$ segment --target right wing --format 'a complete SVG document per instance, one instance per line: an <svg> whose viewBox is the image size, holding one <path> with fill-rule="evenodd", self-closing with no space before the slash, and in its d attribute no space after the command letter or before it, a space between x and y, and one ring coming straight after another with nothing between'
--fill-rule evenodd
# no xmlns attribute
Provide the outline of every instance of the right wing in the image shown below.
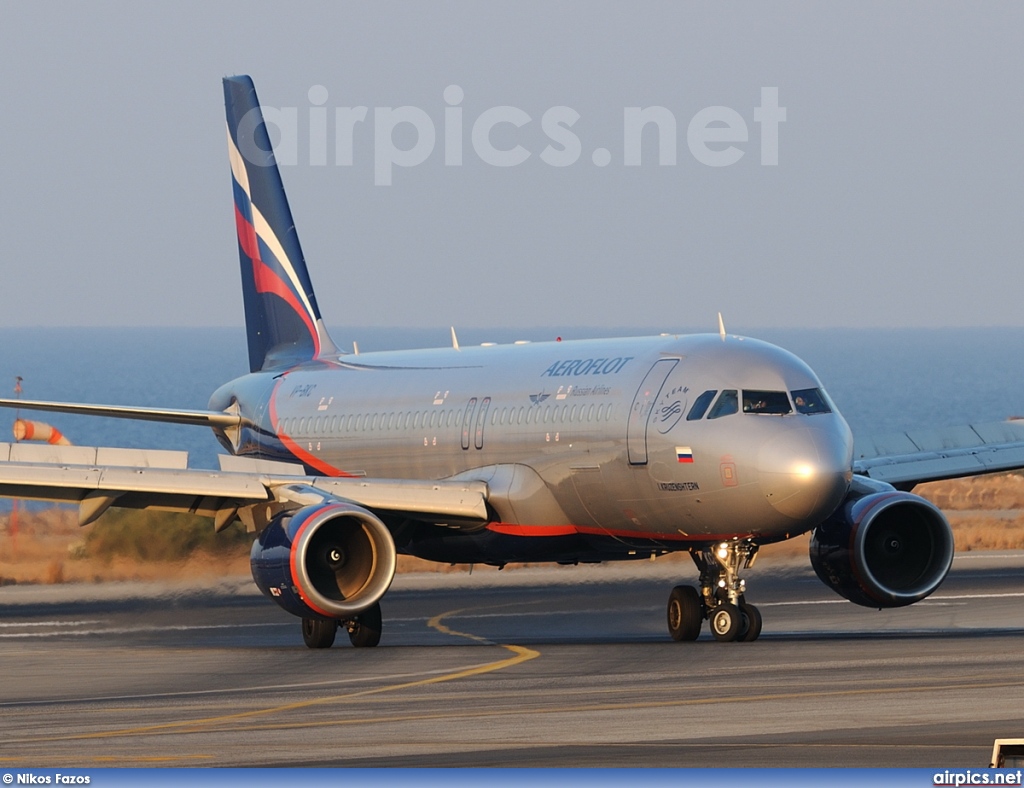
<svg viewBox="0 0 1024 788"><path fill-rule="evenodd" d="M217 427L225 430L242 426L244 420L238 413L202 410L167 409L45 401L0 398L0 407L84 415L90 415L178 424Z"/></svg>
<svg viewBox="0 0 1024 788"><path fill-rule="evenodd" d="M487 522L487 484L477 481L430 481L395 479L338 478L307 476L301 465L221 455L221 471L187 468L187 452L91 447L0 443L0 496L79 504L79 525L91 523L111 506L185 512L213 518L218 531L239 517L250 530L258 530L267 521L267 508L300 504L311 495L320 494L357 504L380 514L405 517L426 522L459 525L482 525Z"/></svg>

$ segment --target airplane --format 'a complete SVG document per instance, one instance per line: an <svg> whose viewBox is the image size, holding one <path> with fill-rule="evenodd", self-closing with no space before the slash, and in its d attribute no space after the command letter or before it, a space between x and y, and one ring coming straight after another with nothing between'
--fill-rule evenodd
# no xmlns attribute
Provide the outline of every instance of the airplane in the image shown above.
<svg viewBox="0 0 1024 788"><path fill-rule="evenodd" d="M0 443L0 495L77 503L81 525L92 523L111 506L188 512L212 518L218 532L238 520L255 536L250 559L254 582L264 594L299 619L307 647L330 648L342 628L356 647L377 646L383 627L380 602L393 581L398 553L440 562L497 565L527 561L567 564L642 559L688 550L696 567L697 583L672 587L667 606L668 633L676 641L695 641L706 622L715 641L751 642L762 633L762 614L748 600L744 575L762 546L810 532L810 561L821 582L855 604L879 609L912 605L936 590L948 572L954 553L953 532L939 508L910 491L921 482L1024 467L1024 426L1008 422L898 436L855 448L850 428L810 367L788 351L755 339L718 333L460 347L454 334L451 348L344 354L331 340L321 316L252 80L247 75L224 78L228 144L250 372L216 389L204 411L6 399L0 406L207 426L226 450L219 470L191 469L179 452Z"/></svg>

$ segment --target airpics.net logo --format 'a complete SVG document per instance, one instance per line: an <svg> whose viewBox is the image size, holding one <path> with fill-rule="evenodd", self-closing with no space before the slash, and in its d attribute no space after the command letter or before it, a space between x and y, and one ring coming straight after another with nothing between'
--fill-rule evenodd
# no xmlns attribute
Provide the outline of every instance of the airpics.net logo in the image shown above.
<svg viewBox="0 0 1024 788"><path fill-rule="evenodd" d="M357 139L365 139L364 125L371 124L375 185L391 186L397 168L414 168L429 160L437 152L447 167L460 167L471 154L491 167L506 168L522 165L534 156L549 167L562 168L578 165L584 157L583 143L575 130L582 116L570 106L552 106L540 114L539 121L546 143L542 149L530 150L514 132L525 133L538 119L517 106L493 106L470 118L464 110L465 91L458 85L449 85L443 92L443 121L439 124L421 107L335 107L329 112L327 88L316 84L308 90L309 107L261 107L279 165L352 166L357 154ZM727 106L707 106L685 120L685 145L693 159L707 167L728 167L740 161L752 146L750 125L742 113ZM622 109L621 165L634 168L656 158L658 166L676 166L679 156L679 132L682 126L671 109L659 106L629 106ZM778 87L761 87L759 104L748 113L756 127L760 166L779 165L779 127L787 118L787 109L779 105ZM595 147L588 157L594 167L608 167L616 157L608 147ZM240 135L239 150L251 164L262 161L250 135ZM240 128L258 123L255 109L241 120Z"/></svg>

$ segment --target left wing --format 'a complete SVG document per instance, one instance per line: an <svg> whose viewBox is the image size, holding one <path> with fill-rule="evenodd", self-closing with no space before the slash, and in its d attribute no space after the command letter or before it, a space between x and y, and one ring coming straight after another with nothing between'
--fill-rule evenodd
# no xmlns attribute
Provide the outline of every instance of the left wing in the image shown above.
<svg viewBox="0 0 1024 788"><path fill-rule="evenodd" d="M1024 421L1012 420L956 427L916 430L856 441L854 453L854 472L892 485L898 489L909 490L920 483L1024 468Z"/></svg>
<svg viewBox="0 0 1024 788"><path fill-rule="evenodd" d="M222 455L221 471L187 468L187 452L90 447L0 443L0 496L79 504L79 525L91 523L111 506L192 513L213 518L218 531L238 517L252 530L258 530L267 518L266 510L276 504L294 506L319 495L357 504L377 513L402 516L434 523L481 525L487 522L487 484L477 481L429 481L394 479L337 478L306 476L301 465Z"/></svg>

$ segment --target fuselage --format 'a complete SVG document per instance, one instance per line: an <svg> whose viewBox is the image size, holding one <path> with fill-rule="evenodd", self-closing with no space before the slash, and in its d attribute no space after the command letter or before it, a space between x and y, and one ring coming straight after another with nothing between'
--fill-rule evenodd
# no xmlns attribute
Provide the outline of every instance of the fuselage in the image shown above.
<svg viewBox="0 0 1024 788"><path fill-rule="evenodd" d="M488 482L495 514L492 531L517 535L554 535L558 528L625 539L655 540L680 549L692 543L742 538L771 542L807 531L833 512L844 497L851 477L852 441L850 430L809 367L795 356L765 342L732 336L690 335L367 353L305 363L284 371L251 374L227 384L212 396L211 409L237 408L250 424L232 440L219 436L233 453L303 463L311 474L399 478L470 478Z"/></svg>

